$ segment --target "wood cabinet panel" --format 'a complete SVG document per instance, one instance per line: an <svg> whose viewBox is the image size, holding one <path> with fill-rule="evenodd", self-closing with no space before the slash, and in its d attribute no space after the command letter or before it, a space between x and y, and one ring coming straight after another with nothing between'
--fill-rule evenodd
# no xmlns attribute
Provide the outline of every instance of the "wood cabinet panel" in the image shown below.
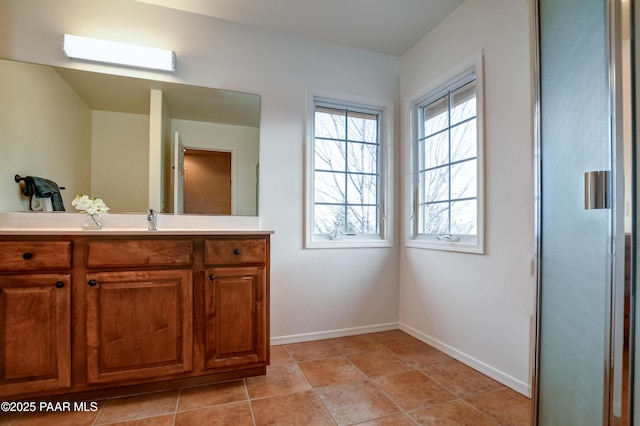
<svg viewBox="0 0 640 426"><path fill-rule="evenodd" d="M19 242L0 242L0 271L28 271L37 272L40 270L67 269L71 269L71 243L64 241L51 242L23 241Z"/></svg>
<svg viewBox="0 0 640 426"><path fill-rule="evenodd" d="M206 270L207 278L205 284L205 368L222 368L247 364L266 363L267 357L266 324L267 324L265 299L266 295L266 286L265 267L230 267L210 268Z"/></svg>
<svg viewBox="0 0 640 426"><path fill-rule="evenodd" d="M190 266L193 259L193 242L189 240L147 240L87 241L87 267L92 268L121 267L135 267L148 266L152 267L169 266Z"/></svg>
<svg viewBox="0 0 640 426"><path fill-rule="evenodd" d="M18 392L52 390L69 388L71 384L70 363L70 332L71 328L70 311L70 297L71 279L69 274L34 274L30 275L0 275L0 396L8 395Z"/></svg>
<svg viewBox="0 0 640 426"><path fill-rule="evenodd" d="M108 235L91 233L79 235L41 236L0 236L0 396L13 400L83 392L119 392L119 388L138 386L159 388L175 381L202 384L266 373L269 356L269 236L261 233L238 235Z"/></svg>
<svg viewBox="0 0 640 426"><path fill-rule="evenodd" d="M205 240L205 263L214 265L231 264L244 264L265 263L267 247L266 246L266 240L262 239L218 239L214 240Z"/></svg>
<svg viewBox="0 0 640 426"><path fill-rule="evenodd" d="M89 383L99 383L121 381L186 372L192 370L192 270L154 270L146 271L89 273L87 277L89 287L87 291L87 359Z"/></svg>

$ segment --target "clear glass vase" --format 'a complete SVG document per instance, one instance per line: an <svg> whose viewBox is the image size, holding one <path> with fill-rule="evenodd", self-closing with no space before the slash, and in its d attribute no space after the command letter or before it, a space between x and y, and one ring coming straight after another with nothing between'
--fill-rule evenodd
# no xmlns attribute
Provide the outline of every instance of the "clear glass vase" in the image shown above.
<svg viewBox="0 0 640 426"><path fill-rule="evenodd" d="M85 230L100 230L102 229L102 225L100 216L96 214L88 214L82 225L84 231Z"/></svg>

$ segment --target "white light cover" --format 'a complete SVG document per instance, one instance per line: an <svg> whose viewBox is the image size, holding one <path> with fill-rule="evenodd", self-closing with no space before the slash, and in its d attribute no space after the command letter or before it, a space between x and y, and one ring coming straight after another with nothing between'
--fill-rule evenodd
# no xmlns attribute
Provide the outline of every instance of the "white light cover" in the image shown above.
<svg viewBox="0 0 640 426"><path fill-rule="evenodd" d="M175 72L175 52L168 50L148 47L104 40L74 35L64 34L63 39L63 49L66 55L70 58L91 61L109 63L141 68L146 68L165 71Z"/></svg>

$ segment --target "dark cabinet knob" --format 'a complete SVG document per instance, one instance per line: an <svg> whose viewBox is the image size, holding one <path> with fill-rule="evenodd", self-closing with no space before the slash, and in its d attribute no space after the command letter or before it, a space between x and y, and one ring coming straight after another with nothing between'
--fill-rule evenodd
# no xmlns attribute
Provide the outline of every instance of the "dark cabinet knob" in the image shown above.
<svg viewBox="0 0 640 426"><path fill-rule="evenodd" d="M33 257L32 253L28 252L24 252L26 253L23 253L22 257L24 260L28 260L32 258Z"/></svg>
<svg viewBox="0 0 640 426"><path fill-rule="evenodd" d="M240 255L241 252L240 249L237 248L233 250L233 254L236 255Z"/></svg>
<svg viewBox="0 0 640 426"><path fill-rule="evenodd" d="M64 282L60 281L59 281L55 283L55 287L58 288L63 288L64 286Z"/></svg>
<svg viewBox="0 0 640 426"><path fill-rule="evenodd" d="M212 281L215 280L216 277L215 274L210 274L208 278Z"/></svg>
<svg viewBox="0 0 640 426"><path fill-rule="evenodd" d="M97 281L93 279L92 279L88 281L88 285L93 287L97 285Z"/></svg>

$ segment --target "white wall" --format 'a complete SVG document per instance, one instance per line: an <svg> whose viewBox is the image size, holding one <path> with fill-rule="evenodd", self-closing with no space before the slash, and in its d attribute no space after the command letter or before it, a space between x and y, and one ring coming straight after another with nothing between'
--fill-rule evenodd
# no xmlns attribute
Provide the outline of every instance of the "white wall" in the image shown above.
<svg viewBox="0 0 640 426"><path fill-rule="evenodd" d="M398 248L377 249L303 250L303 147L305 112L305 91L308 86L397 101L399 92L400 59L349 47L265 31L205 17L126 0L93 1L77 0L3 0L0 5L0 57L82 69L99 69L106 72L174 81L259 94L261 98L260 153L260 218L262 227L273 230L271 266L271 333L273 341L278 342L327 336L338 330L381 326L396 327L398 317ZM64 32L169 48L178 52L177 74L152 73L67 61L60 49L60 35Z"/></svg>
<svg viewBox="0 0 640 426"><path fill-rule="evenodd" d="M311 39L276 33L127 0L94 1L74 0L5 0L0 3L0 57L172 81L260 94L261 100L260 153L260 217L262 228L274 230L271 262L271 331L273 343L296 341L354 332L396 327L399 319L403 328L435 344L523 392L528 392L530 356L530 319L533 312L533 281L531 270L533 239L533 202L528 2L524 0L468 0L401 59ZM486 256L400 248L398 240L395 248L303 250L303 157L306 87L312 87L395 101L396 121L406 106L398 101L406 99L453 66L483 48L485 61L486 234ZM60 50L60 35L65 32L170 48L178 53L178 69L175 75L68 62Z"/></svg>
<svg viewBox="0 0 640 426"><path fill-rule="evenodd" d="M28 198L21 195L21 189L14 180L14 175L43 177L67 188L61 192L66 211L74 211L71 202L77 193L90 191L90 149L91 129L91 111L87 106L51 68L45 67L34 69L19 63L4 61L0 64L0 128L2 132L0 139L0 211L29 211Z"/></svg>
<svg viewBox="0 0 640 426"><path fill-rule="evenodd" d="M526 394L530 391L530 347L535 284L532 269L533 252L534 208L532 120L529 3L524 0L467 0L402 58L401 93L404 112L410 99L437 78L479 51L484 53L485 133L485 255L466 254L410 248L401 248L400 275L400 319L401 327ZM403 122L403 150L407 150L407 120ZM404 164L403 179L407 183L409 166ZM409 209L405 204L403 220L408 221Z"/></svg>

